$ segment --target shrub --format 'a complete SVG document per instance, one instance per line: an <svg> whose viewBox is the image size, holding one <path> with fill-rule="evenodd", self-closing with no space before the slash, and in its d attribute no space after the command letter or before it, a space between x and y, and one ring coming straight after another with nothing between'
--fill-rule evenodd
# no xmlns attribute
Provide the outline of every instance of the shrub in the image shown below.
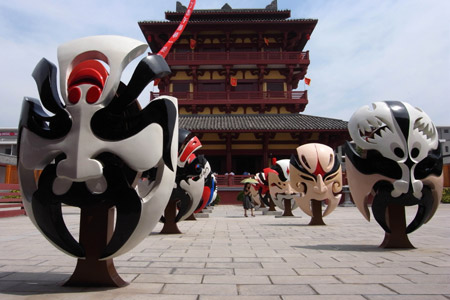
<svg viewBox="0 0 450 300"><path fill-rule="evenodd" d="M443 193L441 202L446 203L450 203L450 188L444 188L443 191Z"/></svg>
<svg viewBox="0 0 450 300"><path fill-rule="evenodd" d="M242 191L240 191L237 196L237 200L241 202L243 202L244 198L244 192Z"/></svg>

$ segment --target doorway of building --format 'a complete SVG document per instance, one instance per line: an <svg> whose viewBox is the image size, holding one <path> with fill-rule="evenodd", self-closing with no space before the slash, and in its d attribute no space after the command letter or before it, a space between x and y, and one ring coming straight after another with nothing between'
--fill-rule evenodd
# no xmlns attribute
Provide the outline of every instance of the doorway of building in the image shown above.
<svg viewBox="0 0 450 300"><path fill-rule="evenodd" d="M251 174L255 174L261 171L262 169L262 157L258 155L243 155L239 156L233 156L232 159L232 171L237 175L241 175L245 173L246 172Z"/></svg>

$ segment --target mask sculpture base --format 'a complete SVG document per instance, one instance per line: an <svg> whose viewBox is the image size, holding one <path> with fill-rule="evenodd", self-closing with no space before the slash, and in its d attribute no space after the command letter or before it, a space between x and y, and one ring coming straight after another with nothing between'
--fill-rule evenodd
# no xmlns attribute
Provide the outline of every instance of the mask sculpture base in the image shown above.
<svg viewBox="0 0 450 300"><path fill-rule="evenodd" d="M285 198L284 202L284 206L285 208L282 216L288 217L292 217L294 216L292 212L291 201L292 200L286 200Z"/></svg>
<svg viewBox="0 0 450 300"><path fill-rule="evenodd" d="M390 204L387 209L387 221L391 231L391 233L385 232L385 236L383 241L379 247L382 248L396 248L411 249L415 248L411 243L406 232L406 222L405 211L404 206L394 204Z"/></svg>
<svg viewBox="0 0 450 300"><path fill-rule="evenodd" d="M322 225L326 225L323 220L322 213L322 201L318 201L313 199L311 201L311 208L312 214L310 222L308 225L315 226Z"/></svg>
<svg viewBox="0 0 450 300"><path fill-rule="evenodd" d="M177 224L176 220L177 212L177 203L178 202L170 200L164 211L164 218L165 218L163 227L161 231L160 230L160 234L181 234L181 232L178 227Z"/></svg>
<svg viewBox="0 0 450 300"><path fill-rule="evenodd" d="M100 286L109 287L122 287L128 285L119 275L116 270L112 259L99 260L103 251L111 238L113 233L114 219L115 212L113 208L108 209L105 207L96 206L81 209L80 226L80 235L79 233L80 244L85 245L86 259L78 259L75 270L70 278L63 286L80 287Z"/></svg>

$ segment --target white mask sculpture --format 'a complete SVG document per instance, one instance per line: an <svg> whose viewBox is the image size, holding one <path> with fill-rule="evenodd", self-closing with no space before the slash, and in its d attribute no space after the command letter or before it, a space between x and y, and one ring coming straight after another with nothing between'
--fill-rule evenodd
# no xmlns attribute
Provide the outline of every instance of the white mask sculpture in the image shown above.
<svg viewBox="0 0 450 300"><path fill-rule="evenodd" d="M371 106L363 106L354 113L348 124L349 132L358 149L354 149L348 142L345 148L347 175L351 194L357 207L367 220L371 220L368 205L370 194L374 195L372 206L372 211L376 220L385 231L385 239L381 246L388 248L413 248L406 234L412 232L431 219L437 208L442 196L443 177L442 170L443 163L441 150L436 129L427 114L407 103L398 101L373 102ZM418 205L417 214L407 227L406 224L404 206Z"/></svg>
<svg viewBox="0 0 450 300"><path fill-rule="evenodd" d="M271 168L276 172L269 172L268 175L269 190L272 199L275 204L284 211L282 216L293 216L292 210L298 207L295 199L299 196L291 187L290 182L290 176L289 159L283 159L281 160L277 160L275 165Z"/></svg>
<svg viewBox="0 0 450 300"><path fill-rule="evenodd" d="M323 213L323 218L331 213L338 205L341 199L342 183L342 171L340 161L335 155L333 149L326 145L315 143L311 143L300 146L296 150L296 155L292 156L290 161L291 179L291 185L293 189L300 193L300 197L296 199L299 206L307 215L312 217L310 225L325 225L322 219L321 202L328 199L328 204L326 209Z"/></svg>
<svg viewBox="0 0 450 300"><path fill-rule="evenodd" d="M118 274L98 275L102 272L108 273L113 258L130 250L147 237L157 223L169 199L175 179L178 128L177 101L172 96L155 99L142 110L136 98L151 80L169 75L170 70L162 57L155 55L141 59L127 86L120 81L124 69L133 60L146 51L147 45L130 38L118 36L92 36L68 42L58 48L61 102L58 93L56 75L57 67L43 58L33 72L41 100L25 98L19 127L19 151L18 168L25 209L32 222L53 245L68 254L78 258L77 268L67 285L124 285L110 278ZM80 243L75 239L66 227L62 214L62 204L81 208ZM141 173L150 170L155 174L153 181L137 187ZM112 236L102 244L94 245L105 234ZM38 182L34 179L37 170L43 170ZM105 228L105 232L93 230L93 226ZM91 216L95 225L86 223ZM79 269L91 270L80 275ZM114 212L117 217L114 227Z"/></svg>

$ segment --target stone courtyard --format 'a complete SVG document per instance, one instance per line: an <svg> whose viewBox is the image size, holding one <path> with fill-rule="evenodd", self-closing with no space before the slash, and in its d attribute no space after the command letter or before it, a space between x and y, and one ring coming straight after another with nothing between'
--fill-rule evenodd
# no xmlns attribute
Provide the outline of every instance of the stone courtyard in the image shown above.
<svg viewBox="0 0 450 300"><path fill-rule="evenodd" d="M408 236L416 249L382 249L378 247L384 236L384 232L374 220L367 222L355 207L339 207L330 215L324 218L326 226L308 226L310 218L298 209L294 210L295 217L277 217L256 212L256 217L244 218L241 206L225 205L215 206L207 218L199 218L195 221L182 221L178 225L183 234L173 235L158 234L163 224L158 224L151 235L132 251L114 260L118 273L131 284L122 288L71 288L61 286L74 270L76 259L69 257L52 246L37 230L26 216L0 219L0 299L46 299L162 299L213 300L226 299L291 300L295 299L310 300L332 299L353 300L407 299L450 300L450 205L441 204L432 220ZM76 235L79 212L72 208L65 208L65 219L71 231ZM406 216L411 220L415 207L409 207Z"/></svg>

